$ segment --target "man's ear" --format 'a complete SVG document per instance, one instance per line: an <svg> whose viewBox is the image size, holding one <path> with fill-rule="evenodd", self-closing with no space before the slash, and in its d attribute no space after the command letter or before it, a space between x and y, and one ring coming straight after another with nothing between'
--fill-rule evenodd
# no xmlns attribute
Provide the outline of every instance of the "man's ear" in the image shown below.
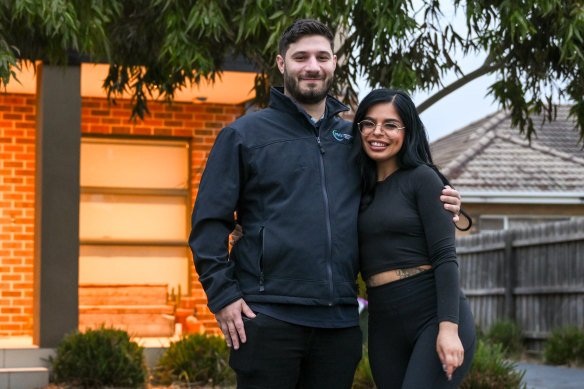
<svg viewBox="0 0 584 389"><path fill-rule="evenodd" d="M285 63L284 59L281 55L277 55L276 60L278 67L279 71L283 74L284 73Z"/></svg>
<svg viewBox="0 0 584 389"><path fill-rule="evenodd" d="M334 54L333 57L334 70L336 70L337 58L336 54L335 56Z"/></svg>

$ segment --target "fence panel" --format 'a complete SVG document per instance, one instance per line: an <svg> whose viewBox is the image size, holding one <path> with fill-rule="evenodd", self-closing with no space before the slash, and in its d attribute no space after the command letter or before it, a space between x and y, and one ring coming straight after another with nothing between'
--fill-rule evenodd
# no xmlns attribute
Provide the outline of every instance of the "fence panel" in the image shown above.
<svg viewBox="0 0 584 389"><path fill-rule="evenodd" d="M467 296L477 324L484 330L488 329L493 323L506 317L516 321L521 327L529 349L537 351L542 350L542 342L552 330L567 325L575 325L581 328L584 324L584 220L544 224L527 228L485 233L457 238L457 252L460 263L460 277L461 287Z"/></svg>

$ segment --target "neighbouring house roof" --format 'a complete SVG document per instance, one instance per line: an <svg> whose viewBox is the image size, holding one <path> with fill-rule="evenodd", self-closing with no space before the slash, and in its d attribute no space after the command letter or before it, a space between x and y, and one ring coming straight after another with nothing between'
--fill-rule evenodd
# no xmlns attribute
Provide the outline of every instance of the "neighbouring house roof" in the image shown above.
<svg viewBox="0 0 584 389"><path fill-rule="evenodd" d="M435 141L431 145L434 161L441 171L461 193L465 194L465 200L469 199L466 194L490 196L492 202L494 197L504 198L519 197L524 199L520 202L584 203L584 151L579 132L576 128L575 118L568 116L570 106L559 105L556 121L542 123L542 117L532 116L536 133L529 142L518 128L511 128L510 114L505 111L499 111L473 123Z"/></svg>
<svg viewBox="0 0 584 389"><path fill-rule="evenodd" d="M502 196L511 194L532 197L551 196L558 197L575 196L584 198L584 152L579 132L575 127L576 122L574 117L567 118L570 106L563 105L558 107L558 114L555 121L542 123L542 117L532 116L536 132L529 142L518 128L511 128L511 120L509 112L499 111L431 143L433 160L444 174L461 193L496 193Z"/></svg>

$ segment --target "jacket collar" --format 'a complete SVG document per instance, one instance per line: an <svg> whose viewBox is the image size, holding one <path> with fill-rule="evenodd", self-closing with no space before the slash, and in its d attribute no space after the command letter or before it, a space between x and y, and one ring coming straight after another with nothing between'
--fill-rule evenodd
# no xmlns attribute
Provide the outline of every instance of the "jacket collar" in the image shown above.
<svg viewBox="0 0 584 389"><path fill-rule="evenodd" d="M283 110L287 111L292 110L296 110L304 115L309 116L303 108L292 99L284 94L284 89L281 87L270 87L270 107L279 110ZM328 95L326 98L326 109L325 111L326 119L336 115L341 112L347 111L350 109L332 96Z"/></svg>

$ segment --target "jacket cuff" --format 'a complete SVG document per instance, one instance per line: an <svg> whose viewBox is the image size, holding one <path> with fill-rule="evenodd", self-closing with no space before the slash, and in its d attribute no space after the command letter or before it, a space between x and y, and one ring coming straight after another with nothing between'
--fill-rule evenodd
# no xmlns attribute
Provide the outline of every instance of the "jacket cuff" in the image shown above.
<svg viewBox="0 0 584 389"><path fill-rule="evenodd" d="M220 295L214 297L208 296L208 306L211 312L215 314L220 310L226 306L238 300L239 299L244 298L238 287L233 287L223 291Z"/></svg>

